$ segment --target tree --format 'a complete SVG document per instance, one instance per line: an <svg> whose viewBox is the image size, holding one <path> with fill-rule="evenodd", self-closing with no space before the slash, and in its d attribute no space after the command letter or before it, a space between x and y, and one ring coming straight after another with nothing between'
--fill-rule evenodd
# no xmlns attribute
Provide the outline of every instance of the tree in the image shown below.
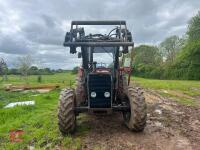
<svg viewBox="0 0 200 150"><path fill-rule="evenodd" d="M30 70L37 71L39 69L35 66L31 66L30 69Z"/></svg>
<svg viewBox="0 0 200 150"><path fill-rule="evenodd" d="M38 75L39 73L38 68L35 66L31 66L29 71L31 75Z"/></svg>
<svg viewBox="0 0 200 150"><path fill-rule="evenodd" d="M151 65L158 65L162 62L162 58L158 48L154 46L145 45L141 45L141 46L135 48L134 64L136 65L140 64Z"/></svg>
<svg viewBox="0 0 200 150"><path fill-rule="evenodd" d="M33 62L33 61L30 55L26 55L26 56L19 57L17 61L17 64L16 65L20 72L23 78L24 77L26 80L28 75L28 74Z"/></svg>
<svg viewBox="0 0 200 150"><path fill-rule="evenodd" d="M173 67L174 68L173 72L177 71L176 75L180 75L176 78L189 79L193 79L200 80L200 40L196 41L190 41L182 50L178 56L176 62Z"/></svg>
<svg viewBox="0 0 200 150"><path fill-rule="evenodd" d="M140 76L145 77L160 78L161 74L160 67L162 63L162 58L158 48L154 46L145 45L141 45L141 46L135 48L134 60L133 62L134 74Z"/></svg>
<svg viewBox="0 0 200 150"><path fill-rule="evenodd" d="M6 80L4 81L8 80L7 75L8 70L7 65L4 60L5 59L1 58L0 63L0 75L4 76L3 77L3 81Z"/></svg>
<svg viewBox="0 0 200 150"><path fill-rule="evenodd" d="M190 21L189 22L187 34L189 38L189 41L200 40L200 11L199 11L196 16L192 17Z"/></svg>
<svg viewBox="0 0 200 150"><path fill-rule="evenodd" d="M10 68L12 69L9 69L9 74L18 75L20 74L18 69L14 68Z"/></svg>
<svg viewBox="0 0 200 150"><path fill-rule="evenodd" d="M78 72L78 68L80 67L77 66L73 68L72 73L73 74L77 74Z"/></svg>
<svg viewBox="0 0 200 150"><path fill-rule="evenodd" d="M184 39L182 39L175 35L171 36L167 38L162 42L160 44L160 50L162 55L165 60L166 58L166 61L170 62L174 62L175 58L177 54L184 44Z"/></svg>
<svg viewBox="0 0 200 150"><path fill-rule="evenodd" d="M45 68L43 69L46 74L51 74L52 73L50 68Z"/></svg>

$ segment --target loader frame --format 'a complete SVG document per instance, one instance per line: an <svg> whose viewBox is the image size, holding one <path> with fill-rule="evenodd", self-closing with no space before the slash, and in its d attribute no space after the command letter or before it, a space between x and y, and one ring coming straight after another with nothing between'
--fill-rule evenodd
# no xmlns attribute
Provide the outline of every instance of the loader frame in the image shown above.
<svg viewBox="0 0 200 150"><path fill-rule="evenodd" d="M66 35L65 40L63 45L70 48L70 53L74 54L77 53L77 49L79 46L81 50L80 54L82 58L82 66L79 70L79 74L78 78L82 80L84 88L86 101L85 99L80 105L75 105L75 110L76 114L83 112L103 112L112 113L112 111L130 111L130 107L117 98L119 95L121 96L125 90L122 84L123 80L122 76L128 73L128 79L127 84L129 85L130 81L131 69L134 44L132 41L132 37L131 33L127 28L125 21L121 20L122 21L72 21L71 26L70 32L67 32ZM96 47L112 47L116 49L114 60L114 67L113 71L111 75L112 79L111 106L110 108L90 108L90 101L89 86L88 82L89 78L88 77L94 70L87 65L93 62L93 49ZM82 26L91 25L111 25L117 26L115 29L114 37L109 35L102 35L98 34L92 35L93 34L85 35L84 28L78 26L84 25ZM124 62L125 56L128 52L128 47L131 47L131 61L130 66L126 67L120 67L119 55L121 49L122 55L121 65Z"/></svg>

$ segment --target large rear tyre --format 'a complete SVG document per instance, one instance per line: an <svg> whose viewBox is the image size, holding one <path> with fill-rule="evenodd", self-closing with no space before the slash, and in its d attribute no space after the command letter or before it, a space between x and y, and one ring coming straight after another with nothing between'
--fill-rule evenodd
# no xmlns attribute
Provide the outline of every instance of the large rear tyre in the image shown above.
<svg viewBox="0 0 200 150"><path fill-rule="evenodd" d="M127 96L126 94L128 105L130 105L130 111L128 112L124 112L123 115L124 121L127 127L132 131L140 132L143 131L146 125L147 112L147 108L144 96L143 95L143 91L138 87L135 88L129 87L127 91Z"/></svg>
<svg viewBox="0 0 200 150"><path fill-rule="evenodd" d="M68 134L72 134L75 130L76 122L76 118L74 110L75 104L75 100L74 91L71 89L65 89L61 91L59 99L58 116L58 124L60 132L64 135Z"/></svg>

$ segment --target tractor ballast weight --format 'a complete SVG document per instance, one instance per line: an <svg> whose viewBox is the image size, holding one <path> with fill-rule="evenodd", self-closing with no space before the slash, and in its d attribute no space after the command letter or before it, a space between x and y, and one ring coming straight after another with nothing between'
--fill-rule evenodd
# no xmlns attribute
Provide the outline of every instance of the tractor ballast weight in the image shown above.
<svg viewBox="0 0 200 150"><path fill-rule="evenodd" d="M82 57L82 64L79 70L77 81L76 89L65 89L61 92L58 115L58 123L60 131L64 134L71 133L75 130L76 125L76 117L79 113L86 112L95 114L104 113L109 114L115 111L119 111L123 113L124 122L130 130L137 131L143 131L146 124L146 105L142 89L138 87L129 87L130 79L134 45L131 32L127 29L125 21L72 21L70 32L66 32L65 40L63 45L70 48L70 53L75 54L79 50L78 54L79 58ZM78 27L87 25L96 25L117 26L107 34L91 34L85 35L84 27ZM108 53L112 55L113 63L110 67L98 66L93 57L95 53ZM130 57L128 65L123 65L128 56ZM128 81L126 78L126 74L128 74ZM122 59L120 59L122 53Z"/></svg>

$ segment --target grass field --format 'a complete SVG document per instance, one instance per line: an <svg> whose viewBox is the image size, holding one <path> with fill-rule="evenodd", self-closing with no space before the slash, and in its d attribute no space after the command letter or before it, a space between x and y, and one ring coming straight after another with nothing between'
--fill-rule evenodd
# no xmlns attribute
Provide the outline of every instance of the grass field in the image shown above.
<svg viewBox="0 0 200 150"><path fill-rule="evenodd" d="M37 76L30 76L28 81L23 81L17 76L9 76L9 80L6 82L1 82L0 85L1 89L0 90L0 149L27 149L27 146L33 145L36 149L55 149L55 146L59 146L63 149L80 149L81 145L81 136L87 133L89 127L81 123L82 119L88 119L82 115L78 118L78 128L76 136L74 137L69 136L63 137L58 130L57 123L57 108L58 100L60 89L70 85L70 81L71 79L71 84L74 83L75 76L70 73L61 73L59 74L42 76L42 83L37 83ZM163 90L173 90L181 92L187 96L195 96L200 95L200 81L179 81L155 80L139 78L133 78L131 79L145 88L155 89L160 91ZM30 92L26 93L18 92L12 92L4 91L3 88L6 84L23 84L38 85L59 84L62 88L54 90L48 93L44 93ZM9 131L19 129L20 129L24 131L23 142L15 143L10 143L9 138ZM37 103L33 106L19 106L12 108L2 108L7 104L11 102L20 101L24 101L27 100L33 100ZM169 95L172 93L168 93L166 96L179 98L180 103L184 105L192 104L192 100L188 100L188 98L182 97L182 101L180 96ZM186 98L188 101L184 102Z"/></svg>
<svg viewBox="0 0 200 150"><path fill-rule="evenodd" d="M48 148L52 149L57 145L64 146L69 149L80 149L80 138L73 138L69 136L68 137L64 137L59 133L57 125L57 110L58 100L60 89L57 89L50 92L41 94L42 93L32 92L25 93L17 92L11 92L5 91L2 89L0 91L0 149L26 149L28 145L34 145L35 149L44 149ZM9 76L9 81L1 83L1 89L6 84L22 84L39 85L58 84L62 87L70 86L70 79L73 84L75 76L70 73L62 73L54 75L46 75L42 77L43 79L42 83L37 83L37 76L30 76L27 81L21 80L16 76ZM19 143L9 143L9 131L19 129L24 131L23 142ZM35 100L35 106L16 106L18 107L4 109L3 107L7 104L11 102L21 101L25 101L28 100ZM78 133L83 133L88 128L83 126L79 126Z"/></svg>
<svg viewBox="0 0 200 150"><path fill-rule="evenodd" d="M13 75L9 75L8 78L9 80L5 82L0 82L0 88L3 88L4 85L9 84L13 84L17 85L22 84L30 84L34 86L35 85L42 85L57 84L61 86L61 87L65 86L69 86L70 84L70 80L72 85L73 84L75 76L76 75L74 75L70 73L56 73L58 74L50 75L42 75L42 79L41 83L38 83L38 76L34 75L29 76L27 80L25 80L21 78L20 77L20 76Z"/></svg>
<svg viewBox="0 0 200 150"><path fill-rule="evenodd" d="M200 81L196 81L178 80L161 80L151 79L147 79L135 77L133 77L132 80L136 81L138 83L144 87L144 88L159 89L176 90L182 91L188 94L189 95L193 96L198 95L200 94Z"/></svg>
<svg viewBox="0 0 200 150"><path fill-rule="evenodd" d="M132 79L133 83L140 84L143 88L156 90L160 95L167 97L169 97L181 104L185 105L194 106L196 105L196 100L195 102L194 97L196 97L200 95L200 81L195 81L177 80L164 80L148 79L133 77Z"/></svg>

